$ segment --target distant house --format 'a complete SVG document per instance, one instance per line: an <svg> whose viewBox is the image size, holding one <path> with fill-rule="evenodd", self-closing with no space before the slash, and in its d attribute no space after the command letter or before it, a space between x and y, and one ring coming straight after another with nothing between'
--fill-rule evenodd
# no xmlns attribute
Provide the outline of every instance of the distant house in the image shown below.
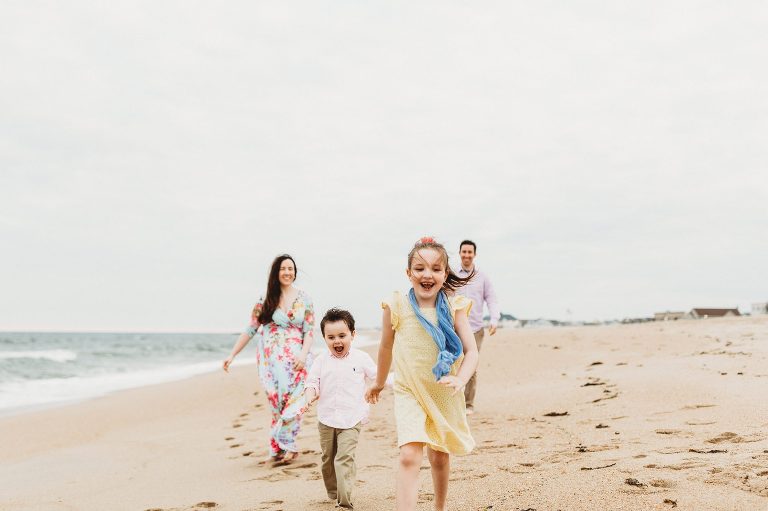
<svg viewBox="0 0 768 511"><path fill-rule="evenodd" d="M751 307L751 314L753 315L768 314L768 302L763 302L761 303L753 303Z"/></svg>
<svg viewBox="0 0 768 511"><path fill-rule="evenodd" d="M685 317L685 311L666 311L664 312L658 312L654 314L654 321L663 321L676 320L681 319Z"/></svg>
<svg viewBox="0 0 768 511"><path fill-rule="evenodd" d="M737 308L693 308L685 317L696 319L703 319L715 317L723 317L742 316Z"/></svg>

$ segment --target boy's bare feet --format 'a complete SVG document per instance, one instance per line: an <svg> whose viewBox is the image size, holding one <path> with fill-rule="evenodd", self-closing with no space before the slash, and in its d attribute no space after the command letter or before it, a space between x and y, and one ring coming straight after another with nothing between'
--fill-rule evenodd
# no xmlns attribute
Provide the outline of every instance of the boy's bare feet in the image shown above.
<svg viewBox="0 0 768 511"><path fill-rule="evenodd" d="M299 456L299 452L294 452L290 451L292 452L287 452L285 456L282 458L283 462L287 464L292 462L296 460Z"/></svg>

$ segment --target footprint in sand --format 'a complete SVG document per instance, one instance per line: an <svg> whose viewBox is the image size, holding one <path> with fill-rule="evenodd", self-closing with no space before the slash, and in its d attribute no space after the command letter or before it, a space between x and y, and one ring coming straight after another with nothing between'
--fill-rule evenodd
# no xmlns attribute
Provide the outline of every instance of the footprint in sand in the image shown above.
<svg viewBox="0 0 768 511"><path fill-rule="evenodd" d="M579 452L597 452L620 449L620 445L593 445L591 446L577 445L575 449Z"/></svg>
<svg viewBox="0 0 768 511"><path fill-rule="evenodd" d="M768 497L768 486L765 481L765 476L768 476L768 470L765 470L765 465L748 463L746 464L737 464L721 469L714 469L710 470L711 477L704 481L708 483L725 484L746 491L766 497Z"/></svg>
<svg viewBox="0 0 768 511"><path fill-rule="evenodd" d="M294 474L284 469L279 471L273 471L264 476L258 477L253 480L258 480L270 482L274 482L290 480L299 477L297 474Z"/></svg>
<svg viewBox="0 0 768 511"><path fill-rule="evenodd" d="M672 429L665 428L661 429L654 430L656 434L661 435L677 437L684 438L689 438L693 436L693 432L676 429Z"/></svg>
<svg viewBox="0 0 768 511"><path fill-rule="evenodd" d="M218 504L214 502L199 502L192 507L197 508L202 508L204 509L209 508L213 508L218 506Z"/></svg>
<svg viewBox="0 0 768 511"><path fill-rule="evenodd" d="M234 440L234 437L227 437L226 436L225 441L229 441Z"/></svg>
<svg viewBox="0 0 768 511"><path fill-rule="evenodd" d="M507 444L494 444L478 446L477 445L476 450L488 453L502 453L512 448L520 449L522 447L513 443ZM541 438L540 436L536 438Z"/></svg>
<svg viewBox="0 0 768 511"><path fill-rule="evenodd" d="M662 465L652 464L645 465L645 468L656 469L662 469L679 471L682 470L686 470L708 466L707 463L700 462L694 461L685 461L685 462L677 464Z"/></svg>
<svg viewBox="0 0 768 511"><path fill-rule="evenodd" d="M746 436L741 436L735 433L731 432L724 432L716 437L706 440L707 443L717 444L725 442L738 443L747 443L758 442L764 439L765 437L760 435L754 434Z"/></svg>
<svg viewBox="0 0 768 511"><path fill-rule="evenodd" d="M595 403L616 398L620 395L619 394L618 392L611 394L610 393L610 391L605 390L606 394L609 394L603 397L596 399L592 400L591 403Z"/></svg>
<svg viewBox="0 0 768 511"><path fill-rule="evenodd" d="M671 481L660 479L656 479L649 481L649 485L653 487L660 488L672 488L677 487L675 483Z"/></svg>
<svg viewBox="0 0 768 511"><path fill-rule="evenodd" d="M502 466L498 466L499 470L510 473L511 474L528 474L532 472L533 472L533 470L529 470L521 469L518 467L513 467L501 465Z"/></svg>
<svg viewBox="0 0 768 511"><path fill-rule="evenodd" d="M715 424L718 422L716 421L708 421L696 420L692 420L690 421L686 421L685 424L688 425L696 426L709 425Z"/></svg>
<svg viewBox="0 0 768 511"><path fill-rule="evenodd" d="M228 447L232 448L236 448L242 446L242 444L233 444Z"/></svg>
<svg viewBox="0 0 768 511"><path fill-rule="evenodd" d="M680 430L670 429L658 429L654 431L656 434L665 435L676 435L682 432Z"/></svg>
<svg viewBox="0 0 768 511"><path fill-rule="evenodd" d="M703 408L708 408L718 406L714 404L695 404L693 405L688 405L683 407L682 410L693 410Z"/></svg>
<svg viewBox="0 0 768 511"><path fill-rule="evenodd" d="M317 463L311 462L310 463L306 463L299 465L292 466L294 465L289 466L289 469L293 470L296 469L301 469L312 468L317 467Z"/></svg>
<svg viewBox="0 0 768 511"><path fill-rule="evenodd" d="M689 452L689 449L684 447L680 448L671 447L669 448L665 448L659 449L652 451L661 454L667 454L665 455L673 454L677 454L682 453Z"/></svg>

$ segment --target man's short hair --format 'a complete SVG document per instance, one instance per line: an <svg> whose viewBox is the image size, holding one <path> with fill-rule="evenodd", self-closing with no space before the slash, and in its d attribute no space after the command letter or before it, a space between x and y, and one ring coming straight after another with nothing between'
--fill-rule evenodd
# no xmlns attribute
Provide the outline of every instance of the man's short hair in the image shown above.
<svg viewBox="0 0 768 511"><path fill-rule="evenodd" d="M332 322L343 321L347 326L351 332L355 332L355 321L351 313L345 310L337 308L330 308L325 314L321 321L320 327L322 335L324 336L324 328L327 323Z"/></svg>
<svg viewBox="0 0 768 511"><path fill-rule="evenodd" d="M473 250L476 254L477 250L476 245L473 241L469 240L465 240L460 243L460 250L465 245L471 245L473 248Z"/></svg>

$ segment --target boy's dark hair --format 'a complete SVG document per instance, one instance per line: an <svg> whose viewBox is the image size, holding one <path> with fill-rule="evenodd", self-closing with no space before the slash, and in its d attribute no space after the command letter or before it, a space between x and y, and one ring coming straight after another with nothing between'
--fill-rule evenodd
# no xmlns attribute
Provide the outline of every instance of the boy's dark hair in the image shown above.
<svg viewBox="0 0 768 511"><path fill-rule="evenodd" d="M477 250L476 245L473 241L469 240L463 240L460 244L460 250L465 245L471 245L473 248L473 250L476 254Z"/></svg>
<svg viewBox="0 0 768 511"><path fill-rule="evenodd" d="M320 323L321 332L324 337L324 328L327 322L332 322L343 321L347 326L351 332L355 332L355 321L351 313L345 310L337 308L330 308L325 314Z"/></svg>

